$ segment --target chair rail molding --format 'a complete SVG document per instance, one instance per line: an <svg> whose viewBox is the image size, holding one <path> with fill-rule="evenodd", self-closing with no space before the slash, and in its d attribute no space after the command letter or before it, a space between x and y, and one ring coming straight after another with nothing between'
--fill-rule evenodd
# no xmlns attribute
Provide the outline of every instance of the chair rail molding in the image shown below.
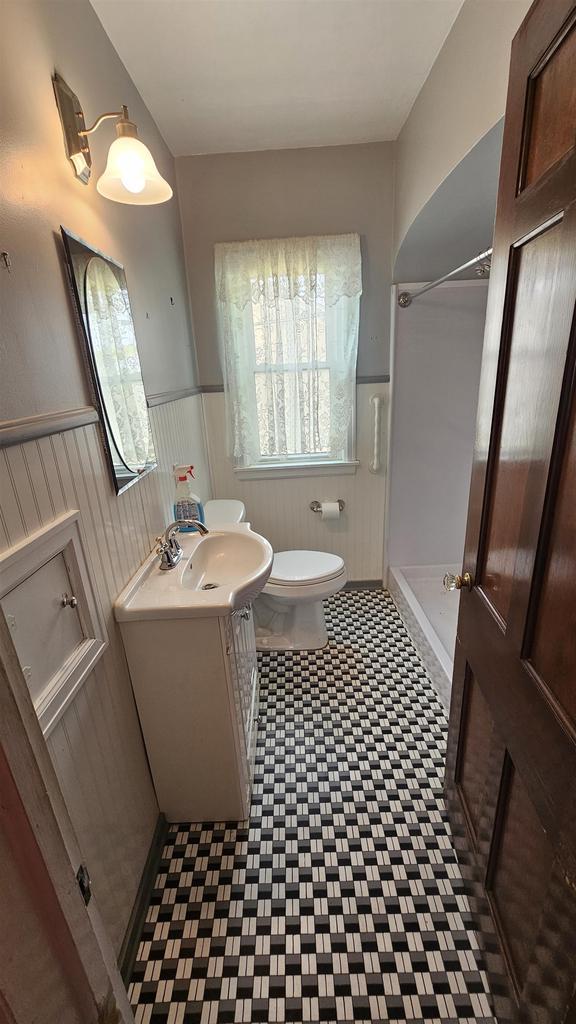
<svg viewBox="0 0 576 1024"><path fill-rule="evenodd" d="M90 405L74 409L58 411L10 420L0 421L0 447L7 447L20 444L54 434L68 431L99 421L99 415L97 409Z"/></svg>

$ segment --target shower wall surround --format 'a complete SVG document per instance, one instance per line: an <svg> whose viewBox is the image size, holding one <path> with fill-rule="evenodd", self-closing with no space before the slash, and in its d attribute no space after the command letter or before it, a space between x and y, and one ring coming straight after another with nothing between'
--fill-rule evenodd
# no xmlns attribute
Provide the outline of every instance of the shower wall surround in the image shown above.
<svg viewBox="0 0 576 1024"><path fill-rule="evenodd" d="M394 348L394 383L392 409L388 520L388 563L392 566L403 566L457 563L462 558L476 421L476 412L488 285L488 281L460 281L447 283L421 296L407 308L396 310ZM398 291L417 286L397 285Z"/></svg>
<svg viewBox="0 0 576 1024"><path fill-rule="evenodd" d="M476 417L488 281L450 281L418 297L409 307L396 310L393 344L394 388L391 417L390 464L388 487L387 538L388 585L404 617L416 646L443 702L448 708L450 691L458 609L458 593L444 593L442 582L445 571L460 571L463 553ZM397 286L397 291L416 286Z"/></svg>

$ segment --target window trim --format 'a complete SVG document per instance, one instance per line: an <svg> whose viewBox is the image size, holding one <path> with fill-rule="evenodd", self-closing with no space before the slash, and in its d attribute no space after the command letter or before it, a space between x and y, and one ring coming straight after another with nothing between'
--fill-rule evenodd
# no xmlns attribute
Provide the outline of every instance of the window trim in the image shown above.
<svg viewBox="0 0 576 1024"><path fill-rule="evenodd" d="M239 480L246 480L264 478L268 479L278 477L334 476L349 475L354 475L360 465L360 460L348 460L304 461L300 460L289 463L273 462L269 464L258 464L246 466L236 466L233 471Z"/></svg>

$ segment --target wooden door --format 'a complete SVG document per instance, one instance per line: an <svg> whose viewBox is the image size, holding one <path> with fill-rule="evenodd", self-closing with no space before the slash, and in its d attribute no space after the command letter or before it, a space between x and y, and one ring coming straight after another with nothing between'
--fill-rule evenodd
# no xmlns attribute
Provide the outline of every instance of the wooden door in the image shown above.
<svg viewBox="0 0 576 1024"><path fill-rule="evenodd" d="M447 762L447 792L455 832L462 820L485 914L483 931L494 976L503 965L503 974L494 986L499 1019L555 1024L566 1021L576 984L576 191L576 7L572 0L536 0L513 43L464 564L471 577L471 589L461 591Z"/></svg>
<svg viewBox="0 0 576 1024"><path fill-rule="evenodd" d="M78 888L76 872L81 856L20 664L4 617L0 613L0 1024L134 1024L134 1018L95 899L86 906Z"/></svg>

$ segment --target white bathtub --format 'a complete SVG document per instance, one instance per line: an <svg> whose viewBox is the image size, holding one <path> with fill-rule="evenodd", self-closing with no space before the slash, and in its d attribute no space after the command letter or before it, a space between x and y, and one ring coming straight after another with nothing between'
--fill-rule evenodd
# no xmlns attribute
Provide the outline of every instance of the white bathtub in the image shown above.
<svg viewBox="0 0 576 1024"><path fill-rule="evenodd" d="M449 708L459 601L459 592L445 592L442 585L443 576L447 572L459 573L460 567L457 563L449 565L435 565L390 567L388 573L388 587L399 609L427 671L445 708Z"/></svg>

